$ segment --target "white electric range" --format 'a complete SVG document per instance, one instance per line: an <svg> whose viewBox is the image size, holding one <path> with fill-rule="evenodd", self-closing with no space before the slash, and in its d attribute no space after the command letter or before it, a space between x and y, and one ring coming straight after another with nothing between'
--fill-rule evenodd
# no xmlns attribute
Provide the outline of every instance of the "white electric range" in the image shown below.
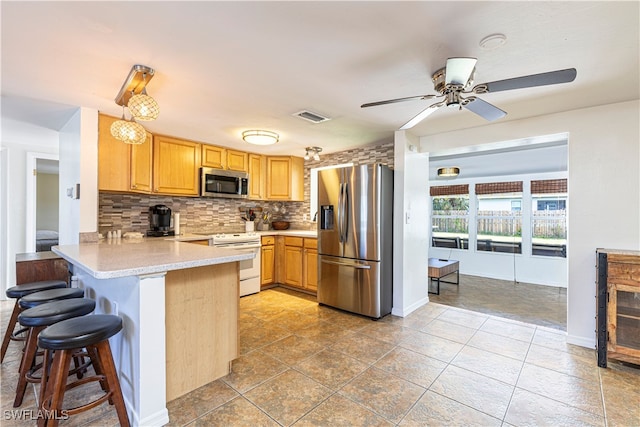
<svg viewBox="0 0 640 427"><path fill-rule="evenodd" d="M261 242L260 236L256 233L243 233L213 234L210 238L210 245L212 246L243 250L253 250L255 254L255 258L240 262L240 296L256 293L260 291L260 281L261 267L260 262L261 256L260 252Z"/></svg>

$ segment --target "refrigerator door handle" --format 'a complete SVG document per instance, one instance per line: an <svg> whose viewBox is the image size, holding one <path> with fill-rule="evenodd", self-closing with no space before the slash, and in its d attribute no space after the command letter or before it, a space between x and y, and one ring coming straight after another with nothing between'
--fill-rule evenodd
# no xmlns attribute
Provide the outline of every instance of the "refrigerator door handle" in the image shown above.
<svg viewBox="0 0 640 427"><path fill-rule="evenodd" d="M343 235L343 228L342 230L343 222L343 218L342 220L344 213L343 209L344 191L344 184L340 182L340 191L338 203L338 219L337 224L338 230L339 242L344 242Z"/></svg>
<svg viewBox="0 0 640 427"><path fill-rule="evenodd" d="M323 263L336 265L350 267L358 269L371 269L370 265L364 265L341 262L323 259L320 261Z"/></svg>
<svg viewBox="0 0 640 427"><path fill-rule="evenodd" d="M348 214L347 210L349 201L348 193L348 183L344 183L343 195L342 200L342 223L341 227L342 233L342 241L346 243L347 242Z"/></svg>

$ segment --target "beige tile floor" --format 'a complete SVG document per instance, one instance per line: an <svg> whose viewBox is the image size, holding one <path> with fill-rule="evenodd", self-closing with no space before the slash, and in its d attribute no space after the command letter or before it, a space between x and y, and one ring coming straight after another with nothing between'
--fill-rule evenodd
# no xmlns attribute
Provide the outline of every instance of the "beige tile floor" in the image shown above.
<svg viewBox="0 0 640 427"><path fill-rule="evenodd" d="M313 297L280 287L241 299L240 341L242 355L234 362L232 374L168 403L171 426L392 426L458 425L473 426L640 426L640 370L612 362L607 370L596 367L595 351L566 344L562 331L432 303L427 304L405 318L388 316L378 322L318 305ZM2 410L11 409L17 354L13 343L11 355L2 365ZM114 411L102 404L102 407L60 425L117 425ZM2 319L6 320L10 306L2 302ZM24 422L2 421L2 425L30 425Z"/></svg>

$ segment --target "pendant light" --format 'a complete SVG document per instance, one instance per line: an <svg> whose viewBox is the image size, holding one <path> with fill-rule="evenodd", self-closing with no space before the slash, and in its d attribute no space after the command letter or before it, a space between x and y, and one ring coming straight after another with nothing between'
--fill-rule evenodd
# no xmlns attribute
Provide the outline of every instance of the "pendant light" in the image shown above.
<svg viewBox="0 0 640 427"><path fill-rule="evenodd" d="M157 119L159 112L159 106L155 99L148 95L146 89L146 73L143 73L143 84L144 86L142 90L139 94L132 94L132 95L128 102L128 108L133 117L139 120L148 121Z"/></svg>
<svg viewBox="0 0 640 427"><path fill-rule="evenodd" d="M127 122L125 118L125 108L123 104L122 109L122 115L121 119L114 122L112 124L110 127L110 131L113 137L119 140L122 140L121 135L123 135L123 127Z"/></svg>
<svg viewBox="0 0 640 427"><path fill-rule="evenodd" d="M308 160L312 159L316 161L320 160L319 152L321 152L323 148L319 147L307 147L305 148L306 152L304 158L304 160Z"/></svg>

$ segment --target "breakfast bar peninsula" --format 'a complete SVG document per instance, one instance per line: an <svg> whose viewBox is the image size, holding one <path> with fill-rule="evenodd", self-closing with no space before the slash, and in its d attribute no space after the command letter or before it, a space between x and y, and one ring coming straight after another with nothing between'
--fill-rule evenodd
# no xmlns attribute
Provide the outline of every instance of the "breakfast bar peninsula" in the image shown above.
<svg viewBox="0 0 640 427"><path fill-rule="evenodd" d="M142 238L109 240L98 243L54 246L51 250L69 262L72 273L72 285L85 289L85 296L96 301L96 313L115 314L123 319L124 330L110 339L113 354L130 420L133 425L160 426L170 422L165 403L229 373L232 360L238 356L239 262L255 257L253 252L205 246L172 240Z"/></svg>

